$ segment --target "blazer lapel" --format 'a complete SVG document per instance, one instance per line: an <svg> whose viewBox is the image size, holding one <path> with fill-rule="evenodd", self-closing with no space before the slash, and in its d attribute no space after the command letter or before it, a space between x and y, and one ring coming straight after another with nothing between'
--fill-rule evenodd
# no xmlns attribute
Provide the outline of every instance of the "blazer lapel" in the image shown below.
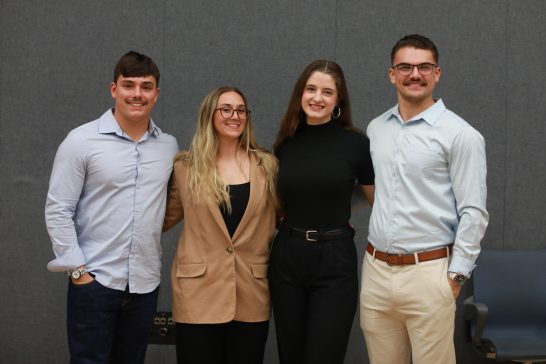
<svg viewBox="0 0 546 364"><path fill-rule="evenodd" d="M210 200L206 202L211 214L213 217L215 222L220 228L221 229L228 240L228 241L232 241L228 231L223 217L220 211L220 208L214 201Z"/></svg>
<svg viewBox="0 0 546 364"><path fill-rule="evenodd" d="M250 154L251 159L250 168L250 194L248 203L242 218L233 236L233 241L235 241L254 216L258 205L262 198L265 188L265 181L263 173L253 153Z"/></svg>

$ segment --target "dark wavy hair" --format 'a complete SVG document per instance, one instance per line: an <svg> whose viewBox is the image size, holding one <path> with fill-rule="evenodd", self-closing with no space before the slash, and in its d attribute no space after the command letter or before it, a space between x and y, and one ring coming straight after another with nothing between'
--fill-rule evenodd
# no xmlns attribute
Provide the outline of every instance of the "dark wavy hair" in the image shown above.
<svg viewBox="0 0 546 364"><path fill-rule="evenodd" d="M348 128L353 128L348 90L342 68L333 60L316 60L309 64L303 71L296 82L286 111L281 121L279 131L274 146L275 150L286 138L293 137L296 131L301 125L305 123L305 114L301 106L301 99L308 80L314 72L321 72L330 75L334 80L337 88L338 98L337 106L341 109L339 118L335 118L331 121Z"/></svg>

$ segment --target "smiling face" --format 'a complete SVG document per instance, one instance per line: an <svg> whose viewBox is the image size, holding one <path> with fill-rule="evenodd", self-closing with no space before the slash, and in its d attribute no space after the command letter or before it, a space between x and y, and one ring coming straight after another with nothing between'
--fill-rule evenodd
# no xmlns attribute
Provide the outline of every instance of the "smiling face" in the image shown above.
<svg viewBox="0 0 546 364"><path fill-rule="evenodd" d="M152 111L157 101L159 94L159 90L154 76L149 75L142 77L129 77L119 76L116 81L111 84L111 94L115 101L115 109L114 114L120 125L129 124L148 123Z"/></svg>
<svg viewBox="0 0 546 364"><path fill-rule="evenodd" d="M224 139L230 140L237 139L243 134L247 124L247 118L241 118L238 111L245 110L246 106L244 101L240 94L234 91L229 91L220 95L217 102L216 109L231 109L233 112L231 117L225 117L221 110L215 110L213 117L213 122L216 135L219 140Z"/></svg>
<svg viewBox="0 0 546 364"><path fill-rule="evenodd" d="M334 78L328 74L318 71L314 71L306 82L301 99L301 106L306 115L308 124L318 125L327 122L332 118L331 114L338 101L338 91Z"/></svg>
<svg viewBox="0 0 546 364"><path fill-rule="evenodd" d="M402 75L396 68L389 68L389 77L392 84L396 87L399 103L403 102L416 105L426 104L430 104L434 103L433 96L433 92L436 84L440 78L441 71L439 67L435 67L432 73L427 75L420 74L417 67L413 67L412 72L408 75ZM412 47L404 47L397 50L393 58L393 65L405 64L416 65L425 63L436 64L432 51L425 49L420 49Z"/></svg>

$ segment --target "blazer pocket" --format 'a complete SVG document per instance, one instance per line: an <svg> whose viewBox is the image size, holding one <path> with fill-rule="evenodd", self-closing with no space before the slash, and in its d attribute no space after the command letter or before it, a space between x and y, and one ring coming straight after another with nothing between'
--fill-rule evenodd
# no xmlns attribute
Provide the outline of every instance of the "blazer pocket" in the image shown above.
<svg viewBox="0 0 546 364"><path fill-rule="evenodd" d="M198 277L204 275L207 268L207 264L203 263L193 263L187 264L189 263L180 264L180 262L177 266L177 270L176 275L177 277L186 278Z"/></svg>
<svg viewBox="0 0 546 364"><path fill-rule="evenodd" d="M268 265L266 264L252 264L251 266L252 274L255 278L260 279L268 278L267 277Z"/></svg>

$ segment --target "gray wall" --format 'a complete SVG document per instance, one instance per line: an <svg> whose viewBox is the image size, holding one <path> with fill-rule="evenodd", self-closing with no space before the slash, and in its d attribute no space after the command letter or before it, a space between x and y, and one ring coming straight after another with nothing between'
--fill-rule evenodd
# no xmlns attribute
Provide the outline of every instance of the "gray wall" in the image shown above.
<svg viewBox="0 0 546 364"><path fill-rule="evenodd" d="M402 35L417 32L430 36L439 47L443 75L435 96L481 131L487 141L490 225L482 245L486 249L546 248L545 197L546 174L544 161L546 100L545 94L546 2L542 0L492 0L380 1L362 0L332 1L236 1L230 0L142 1L72 1L0 0L0 159L1 163L0 240L2 247L0 266L1 324L0 363L67 363L67 346L65 336L66 276L47 272L44 265L53 257L42 214L55 149L71 128L100 116L112 103L108 89L115 61L130 48L153 56L162 71L160 100L153 117L163 129L176 136L182 149L187 147L194 130L195 115L200 101L209 90L224 83L238 86L247 94L251 105L259 141L270 148L296 78L307 63L319 57L337 60L346 71L357 125L364 128L368 121L395 103L395 95L387 77L390 48ZM368 363L357 316L345 363ZM463 341L460 313L457 318L456 346L459 363L483 363ZM150 346L147 363L174 363L173 347ZM368 209L352 217L358 231L357 242L361 254L367 232ZM177 230L164 236L164 266L168 267L174 251ZM169 279L165 270L159 309L170 309ZM273 327L267 346L267 363L277 363ZM468 285L462 295L471 294Z"/></svg>

